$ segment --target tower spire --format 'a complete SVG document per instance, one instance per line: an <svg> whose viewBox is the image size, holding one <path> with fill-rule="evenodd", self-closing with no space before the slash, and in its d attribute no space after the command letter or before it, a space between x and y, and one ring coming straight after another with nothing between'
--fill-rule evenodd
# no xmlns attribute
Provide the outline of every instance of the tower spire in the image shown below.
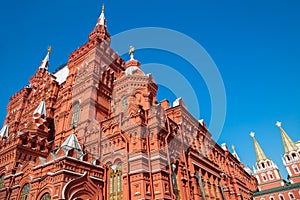
<svg viewBox="0 0 300 200"><path fill-rule="evenodd" d="M285 153L289 153L289 152L298 150L298 147L296 145L287 134L284 130L281 125L281 122L277 121L276 124L277 127L279 127L282 139L282 142L284 147L284 151Z"/></svg>
<svg viewBox="0 0 300 200"><path fill-rule="evenodd" d="M47 54L41 63L39 68L43 68L47 70L48 70L49 58L52 51L52 47L50 45L47 50Z"/></svg>
<svg viewBox="0 0 300 200"><path fill-rule="evenodd" d="M256 160L257 162L262 161L267 159L267 158L265 154L257 141L254 136L256 135L254 134L256 133L252 132L251 131L250 136L253 138L254 146L256 154Z"/></svg>
<svg viewBox="0 0 300 200"><path fill-rule="evenodd" d="M97 25L107 26L106 25L106 21L104 13L105 9L104 3L102 6L102 11L98 19L98 21Z"/></svg>

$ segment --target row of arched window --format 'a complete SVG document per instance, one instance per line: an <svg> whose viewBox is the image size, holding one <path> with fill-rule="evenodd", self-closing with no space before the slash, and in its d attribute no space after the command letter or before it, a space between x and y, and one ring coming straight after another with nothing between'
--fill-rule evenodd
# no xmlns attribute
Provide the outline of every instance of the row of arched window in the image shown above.
<svg viewBox="0 0 300 200"><path fill-rule="evenodd" d="M289 195L289 200L296 200L296 199L293 193L289 192L288 197ZM281 194L278 195L279 199L280 200L285 200L284 196ZM269 197L269 200L275 200L275 198L276 197L273 196ZM265 198L261 198L260 200L265 200Z"/></svg>
<svg viewBox="0 0 300 200"><path fill-rule="evenodd" d="M30 184L28 183L26 183L22 188L20 195L19 200L27 200L29 199L30 189ZM0 177L0 191L4 186L4 182L5 174L2 174ZM45 193L41 198L40 200L51 200L51 195L49 193Z"/></svg>

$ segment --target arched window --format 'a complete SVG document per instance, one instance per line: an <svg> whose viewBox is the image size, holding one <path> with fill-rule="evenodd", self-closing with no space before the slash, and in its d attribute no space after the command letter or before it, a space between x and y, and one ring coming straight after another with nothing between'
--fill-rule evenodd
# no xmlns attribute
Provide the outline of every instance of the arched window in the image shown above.
<svg viewBox="0 0 300 200"><path fill-rule="evenodd" d="M74 104L73 107L72 117L71 124L71 128L75 128L78 124L79 117L80 111L80 106L79 102L78 102Z"/></svg>
<svg viewBox="0 0 300 200"><path fill-rule="evenodd" d="M275 200L275 198L271 196L271 197L268 198L271 200Z"/></svg>
<svg viewBox="0 0 300 200"><path fill-rule="evenodd" d="M293 193L289 192L289 196L290 200L295 200L295 197Z"/></svg>
<svg viewBox="0 0 300 200"><path fill-rule="evenodd" d="M268 175L270 180L273 180L274 178L273 174L270 170L268 173Z"/></svg>
<svg viewBox="0 0 300 200"><path fill-rule="evenodd" d="M110 195L110 199L114 200L115 199L122 199L123 195L122 178L122 163L120 163L117 165L111 166L110 173L110 187L109 191Z"/></svg>
<svg viewBox="0 0 300 200"><path fill-rule="evenodd" d="M49 193L45 193L41 198L41 200L51 200L51 197Z"/></svg>
<svg viewBox="0 0 300 200"><path fill-rule="evenodd" d="M24 185L21 192L20 197L19 199L22 200L28 200L29 199L30 185L29 183L28 183Z"/></svg>
<svg viewBox="0 0 300 200"><path fill-rule="evenodd" d="M261 176L264 182L267 181L267 178L265 174L261 174Z"/></svg>
<svg viewBox="0 0 300 200"><path fill-rule="evenodd" d="M285 200L282 194L280 194L279 197L280 200Z"/></svg>
<svg viewBox="0 0 300 200"><path fill-rule="evenodd" d="M4 186L4 179L5 175L4 174L0 176L0 191Z"/></svg>

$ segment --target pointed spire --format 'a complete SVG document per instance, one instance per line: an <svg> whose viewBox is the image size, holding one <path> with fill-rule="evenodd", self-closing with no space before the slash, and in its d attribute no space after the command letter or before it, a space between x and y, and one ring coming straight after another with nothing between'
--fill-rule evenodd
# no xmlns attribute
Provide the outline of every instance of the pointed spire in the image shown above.
<svg viewBox="0 0 300 200"><path fill-rule="evenodd" d="M277 121L276 124L277 127L279 127L282 139L282 141L284 148L284 152L287 153L291 152L292 151L297 151L298 149L298 147L296 145L287 134L281 126L281 122Z"/></svg>
<svg viewBox="0 0 300 200"><path fill-rule="evenodd" d="M102 7L102 11L98 19L98 21L97 25L107 26L106 25L106 19L104 14L105 8L103 3Z"/></svg>
<svg viewBox="0 0 300 200"><path fill-rule="evenodd" d="M0 132L0 137L4 138L8 138L9 136L9 127L10 126L6 125L4 126L3 126Z"/></svg>
<svg viewBox="0 0 300 200"><path fill-rule="evenodd" d="M43 70L43 68L47 70L48 70L49 58L52 51L51 45L50 47L49 45L47 54L41 63L39 68L42 68Z"/></svg>
<svg viewBox="0 0 300 200"><path fill-rule="evenodd" d="M256 153L256 161L258 162L264 160L268 159L267 158L265 154L260 146L254 136L255 136L255 133L253 132L251 132L250 135L253 139L255 151Z"/></svg>
<svg viewBox="0 0 300 200"><path fill-rule="evenodd" d="M33 115L38 114L40 114L42 117L42 115L46 116L46 105L45 101L42 101L39 105L35 110L33 113Z"/></svg>

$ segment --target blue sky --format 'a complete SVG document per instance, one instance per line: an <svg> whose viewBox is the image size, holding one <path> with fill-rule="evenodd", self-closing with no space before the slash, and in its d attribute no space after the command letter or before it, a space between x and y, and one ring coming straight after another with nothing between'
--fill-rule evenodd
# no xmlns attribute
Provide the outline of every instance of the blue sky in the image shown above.
<svg viewBox="0 0 300 200"><path fill-rule="evenodd" d="M240 157L245 164L252 166L255 162L255 155L252 140L249 135L249 131L255 131L257 140L261 145L268 157L272 158L280 167L283 177L287 175L283 168L280 156L283 152L279 130L275 125L276 120L281 120L286 131L294 141L300 140L300 81L299 77L300 57L300 40L299 13L300 5L299 1L239 1L235 0L205 1L188 0L184 1L114 1L105 1L108 32L113 35L129 29L144 27L162 27L172 29L188 35L204 47L216 64L224 81L227 99L227 109L225 125L218 143L226 142L230 146L234 144ZM6 107L9 97L26 85L30 78L35 72L46 53L47 46L52 44L53 50L50 62L50 71L54 71L60 64L67 62L69 54L87 41L88 35L93 28L101 11L102 1L95 0L83 1L76 0L70 1L39 1L35 0L25 1L1 1L0 12L1 29L0 34L0 64L1 68L0 91L0 123L2 124L6 114ZM143 63L159 63L182 69L189 65L185 60L167 52L155 50L141 50L136 52L136 58ZM191 70L182 70L184 75L196 89L201 106L200 114L209 124L211 107L209 92L200 76L197 80ZM169 98L172 102L175 97L166 89L159 90L158 99ZM128 60L128 55L123 55L124 60ZM194 107L187 106L193 111Z"/></svg>

